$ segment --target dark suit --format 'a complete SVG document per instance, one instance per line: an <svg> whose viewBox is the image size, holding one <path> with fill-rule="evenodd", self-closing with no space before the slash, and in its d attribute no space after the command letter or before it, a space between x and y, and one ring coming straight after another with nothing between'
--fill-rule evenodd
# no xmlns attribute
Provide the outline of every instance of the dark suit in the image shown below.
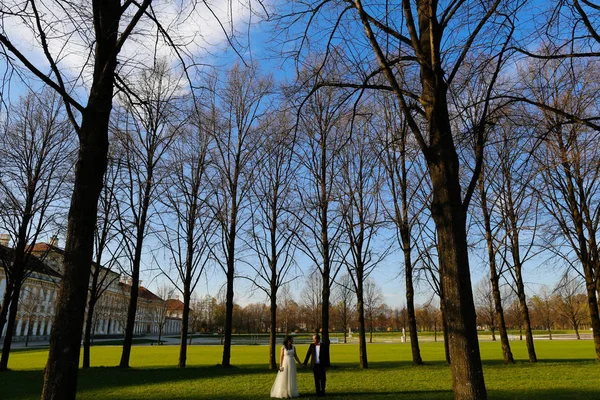
<svg viewBox="0 0 600 400"><path fill-rule="evenodd" d="M326 371L330 364L329 344L319 343L319 363L316 362L317 359L316 354L316 345L314 343L310 344L304 362L305 366L310 358L315 381L316 395L324 395L326 384Z"/></svg>

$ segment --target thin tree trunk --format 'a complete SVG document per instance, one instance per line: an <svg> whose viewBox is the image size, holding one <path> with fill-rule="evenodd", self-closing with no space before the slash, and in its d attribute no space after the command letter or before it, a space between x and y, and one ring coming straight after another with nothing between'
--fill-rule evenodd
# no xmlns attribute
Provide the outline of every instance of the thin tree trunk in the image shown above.
<svg viewBox="0 0 600 400"><path fill-rule="evenodd" d="M88 307L88 315L86 321L84 332L83 345L83 353L82 368L90 368L90 355L91 341L93 321L93 314L95 306L95 302L91 302L91 295L90 300Z"/></svg>
<svg viewBox="0 0 600 400"><path fill-rule="evenodd" d="M406 290L407 310L407 316L413 363L413 365L422 365L423 362L420 353L415 312L414 301L413 270L410 252L410 244L404 246L405 279Z"/></svg>
<svg viewBox="0 0 600 400"><path fill-rule="evenodd" d="M233 253L228 257L226 292L226 307L225 330L224 335L222 365L224 367L230 367L232 333L233 311L233 301L234 293L233 282L234 278Z"/></svg>
<svg viewBox="0 0 600 400"><path fill-rule="evenodd" d="M31 319L28 319L26 334L25 347L28 347L29 339L33 326Z"/></svg>
<svg viewBox="0 0 600 400"><path fill-rule="evenodd" d="M529 312L526 299L521 271L521 266L519 261L515 266L515 271L517 282L517 295L519 300L521 316L524 326L525 330L526 344L528 352L529 360L532 364L533 363L537 362L537 358L534 345Z"/></svg>
<svg viewBox="0 0 600 400"><path fill-rule="evenodd" d="M359 327L359 354L360 366L363 370L368 368L368 360L366 342L366 331L364 311L363 289L362 280L357 278L358 289L357 287L357 308Z"/></svg>
<svg viewBox="0 0 600 400"><path fill-rule="evenodd" d="M485 182L484 169L483 165L479 181L479 185L481 201L481 207L484 219L484 224L490 270L490 277L496 317L498 321L498 325L501 342L502 351L503 351L504 364L514 364L514 358L511 350L506 327L499 285L499 279L496 262L494 245L493 241L490 217L490 213L487 204L487 197L484 185ZM495 340L494 332L492 327L493 340Z"/></svg>
<svg viewBox="0 0 600 400"><path fill-rule="evenodd" d="M184 284L184 305L182 319L182 326L179 357L178 366L180 368L186 368L187 352L187 335L189 327L190 301L191 296L189 283Z"/></svg>
<svg viewBox="0 0 600 400"><path fill-rule="evenodd" d="M8 282L8 279L6 279L7 283L3 297L2 302L2 306L0 310L0 338L2 335L2 333L6 325L7 319L11 301L10 301L13 291L12 286L12 282Z"/></svg>
<svg viewBox="0 0 600 400"><path fill-rule="evenodd" d="M329 192L327 186L327 144L326 140L321 140L320 146L321 150L320 188L321 236L321 241L323 261L322 274L322 312L321 317L322 339L323 343L329 345L329 312L331 261L330 255L329 224L328 216L329 202Z"/></svg>
<svg viewBox="0 0 600 400"><path fill-rule="evenodd" d="M4 338L3 346L1 355L0 360L0 371L4 371L8 370L8 364L15 327L18 308L18 304L19 294L21 290L21 285L17 285L13 291L13 295L10 301L6 334ZM29 320L28 323L29 326Z"/></svg>
<svg viewBox="0 0 600 400"><path fill-rule="evenodd" d="M25 254L27 243L27 229L30 223L32 215L31 213L34 193L30 187L24 210L24 216L18 231L17 238L17 243L14 250L14 258L12 264L12 271L11 275L12 285L12 291L8 316L8 323L3 345L2 354L0 358L0 371L6 371L8 368L8 363L14 331L14 327L16 319L18 307L18 301L20 297L23 283L26 278L26 266L25 268L26 258Z"/></svg>
<svg viewBox="0 0 600 400"><path fill-rule="evenodd" d="M82 368L90 368L90 352L92 331L93 321L93 316L95 311L96 297L96 289L98 280L98 276L100 269L98 263L93 274L91 290L88 302L88 308L86 322L84 331L83 346L83 355Z"/></svg>
<svg viewBox="0 0 600 400"><path fill-rule="evenodd" d="M276 354L276 341L277 305L276 291L274 291L272 286L271 292L270 317L270 327L269 350L269 369L273 370L277 369Z"/></svg>
<svg viewBox="0 0 600 400"><path fill-rule="evenodd" d="M132 275L131 286L126 325L125 326L124 339L119 367L124 368L129 368L129 364L135 326L135 319L137 311L137 304L139 296L139 268L133 268Z"/></svg>

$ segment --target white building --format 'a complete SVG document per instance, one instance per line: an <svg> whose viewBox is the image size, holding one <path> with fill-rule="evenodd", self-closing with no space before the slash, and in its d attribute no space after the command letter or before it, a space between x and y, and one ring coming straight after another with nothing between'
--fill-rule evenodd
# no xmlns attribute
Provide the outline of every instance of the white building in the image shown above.
<svg viewBox="0 0 600 400"><path fill-rule="evenodd" d="M33 246L32 253L35 257L31 257L28 267L32 272L25 282L21 290L13 340L25 340L29 326L29 340L43 340L49 337L54 316L58 289L63 270L63 262L64 250L58 247L56 241L52 243L38 243ZM117 273L93 263L91 269L102 268L100 275L104 280L106 289L102 294L95 307L93 329L95 335L123 335L125 327L131 287L129 283ZM134 332L137 335L157 334L159 321L166 316L167 302L140 285ZM169 318L168 323L164 325L163 334L179 334L181 330L181 318ZM0 267L0 300L6 290L6 279L4 269ZM8 254L11 250L0 242L0 250ZM7 331L5 326L1 336ZM90 286L93 281L90 276Z"/></svg>

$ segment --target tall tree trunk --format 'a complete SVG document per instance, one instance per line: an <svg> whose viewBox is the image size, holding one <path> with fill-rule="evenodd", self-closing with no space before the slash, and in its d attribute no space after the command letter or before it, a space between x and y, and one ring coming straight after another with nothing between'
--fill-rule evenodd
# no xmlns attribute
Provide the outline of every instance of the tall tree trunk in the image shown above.
<svg viewBox="0 0 600 400"><path fill-rule="evenodd" d="M322 342L329 345L329 311L330 289L331 259L330 255L331 245L329 237L329 222L328 215L330 196L327 185L327 140L321 139L320 147L321 151L320 178L320 197L321 227L321 236L320 241L321 241L323 261L322 272L322 301L321 314Z"/></svg>
<svg viewBox="0 0 600 400"><path fill-rule="evenodd" d="M82 119L78 160L75 169L75 180L68 220L67 237L64 258L64 272L57 302L57 308L50 339L50 350L46 367L42 400L72 399L76 397L78 367L87 295L92 262L94 228L96 224L97 206L107 162L108 140L108 121L112 105L113 75L116 64L116 54L109 59L104 52L114 53L119 7L118 1L103 1L101 7L106 9L103 13L114 16L106 20L115 22L106 25L114 25L114 32L105 32L104 43L96 42L96 49L98 56L94 75L100 74L99 68L104 69L104 79L95 82L92 86L89 102ZM112 43L109 49L104 48L107 42Z"/></svg>
<svg viewBox="0 0 600 400"><path fill-rule="evenodd" d="M454 395L456 400L483 400L487 398L476 328L476 317L470 275L466 228L466 208L462 201L458 156L453 140L448 109L447 93L448 89L439 58L443 27L431 15L430 3L423 1L418 6L420 41L424 54L431 54L433 64L420 63L420 75L422 91L421 100L426 114L429 142L427 147L422 146L432 184L432 192L431 213L436 226L438 240L439 266L442 276L441 282L448 334L448 343L451 362Z"/></svg>
<svg viewBox="0 0 600 400"><path fill-rule="evenodd" d="M75 399L76 395L80 347L93 251L94 228L96 224L98 199L103 185L103 177L106 169L108 148L108 126L112 103L114 79L118 51L116 47L121 10L121 6L118 0L93 1L94 24L96 36L93 79L87 106L82 114L82 122L79 133L80 145L75 170L75 181L69 214L64 259L64 273L61 284L50 342L48 361L45 369L43 390L41 398L45 400Z"/></svg>

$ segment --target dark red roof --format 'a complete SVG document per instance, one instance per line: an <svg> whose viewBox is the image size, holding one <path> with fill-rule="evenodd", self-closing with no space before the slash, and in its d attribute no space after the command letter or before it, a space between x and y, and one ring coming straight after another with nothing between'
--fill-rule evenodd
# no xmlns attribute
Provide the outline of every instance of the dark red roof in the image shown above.
<svg viewBox="0 0 600 400"><path fill-rule="evenodd" d="M167 309L167 310L172 311L179 310L183 310L184 306L184 303L178 299L168 299L167 301L166 299Z"/></svg>
<svg viewBox="0 0 600 400"><path fill-rule="evenodd" d="M140 285L139 292L139 297L149 300L154 301L165 301L144 287Z"/></svg>

